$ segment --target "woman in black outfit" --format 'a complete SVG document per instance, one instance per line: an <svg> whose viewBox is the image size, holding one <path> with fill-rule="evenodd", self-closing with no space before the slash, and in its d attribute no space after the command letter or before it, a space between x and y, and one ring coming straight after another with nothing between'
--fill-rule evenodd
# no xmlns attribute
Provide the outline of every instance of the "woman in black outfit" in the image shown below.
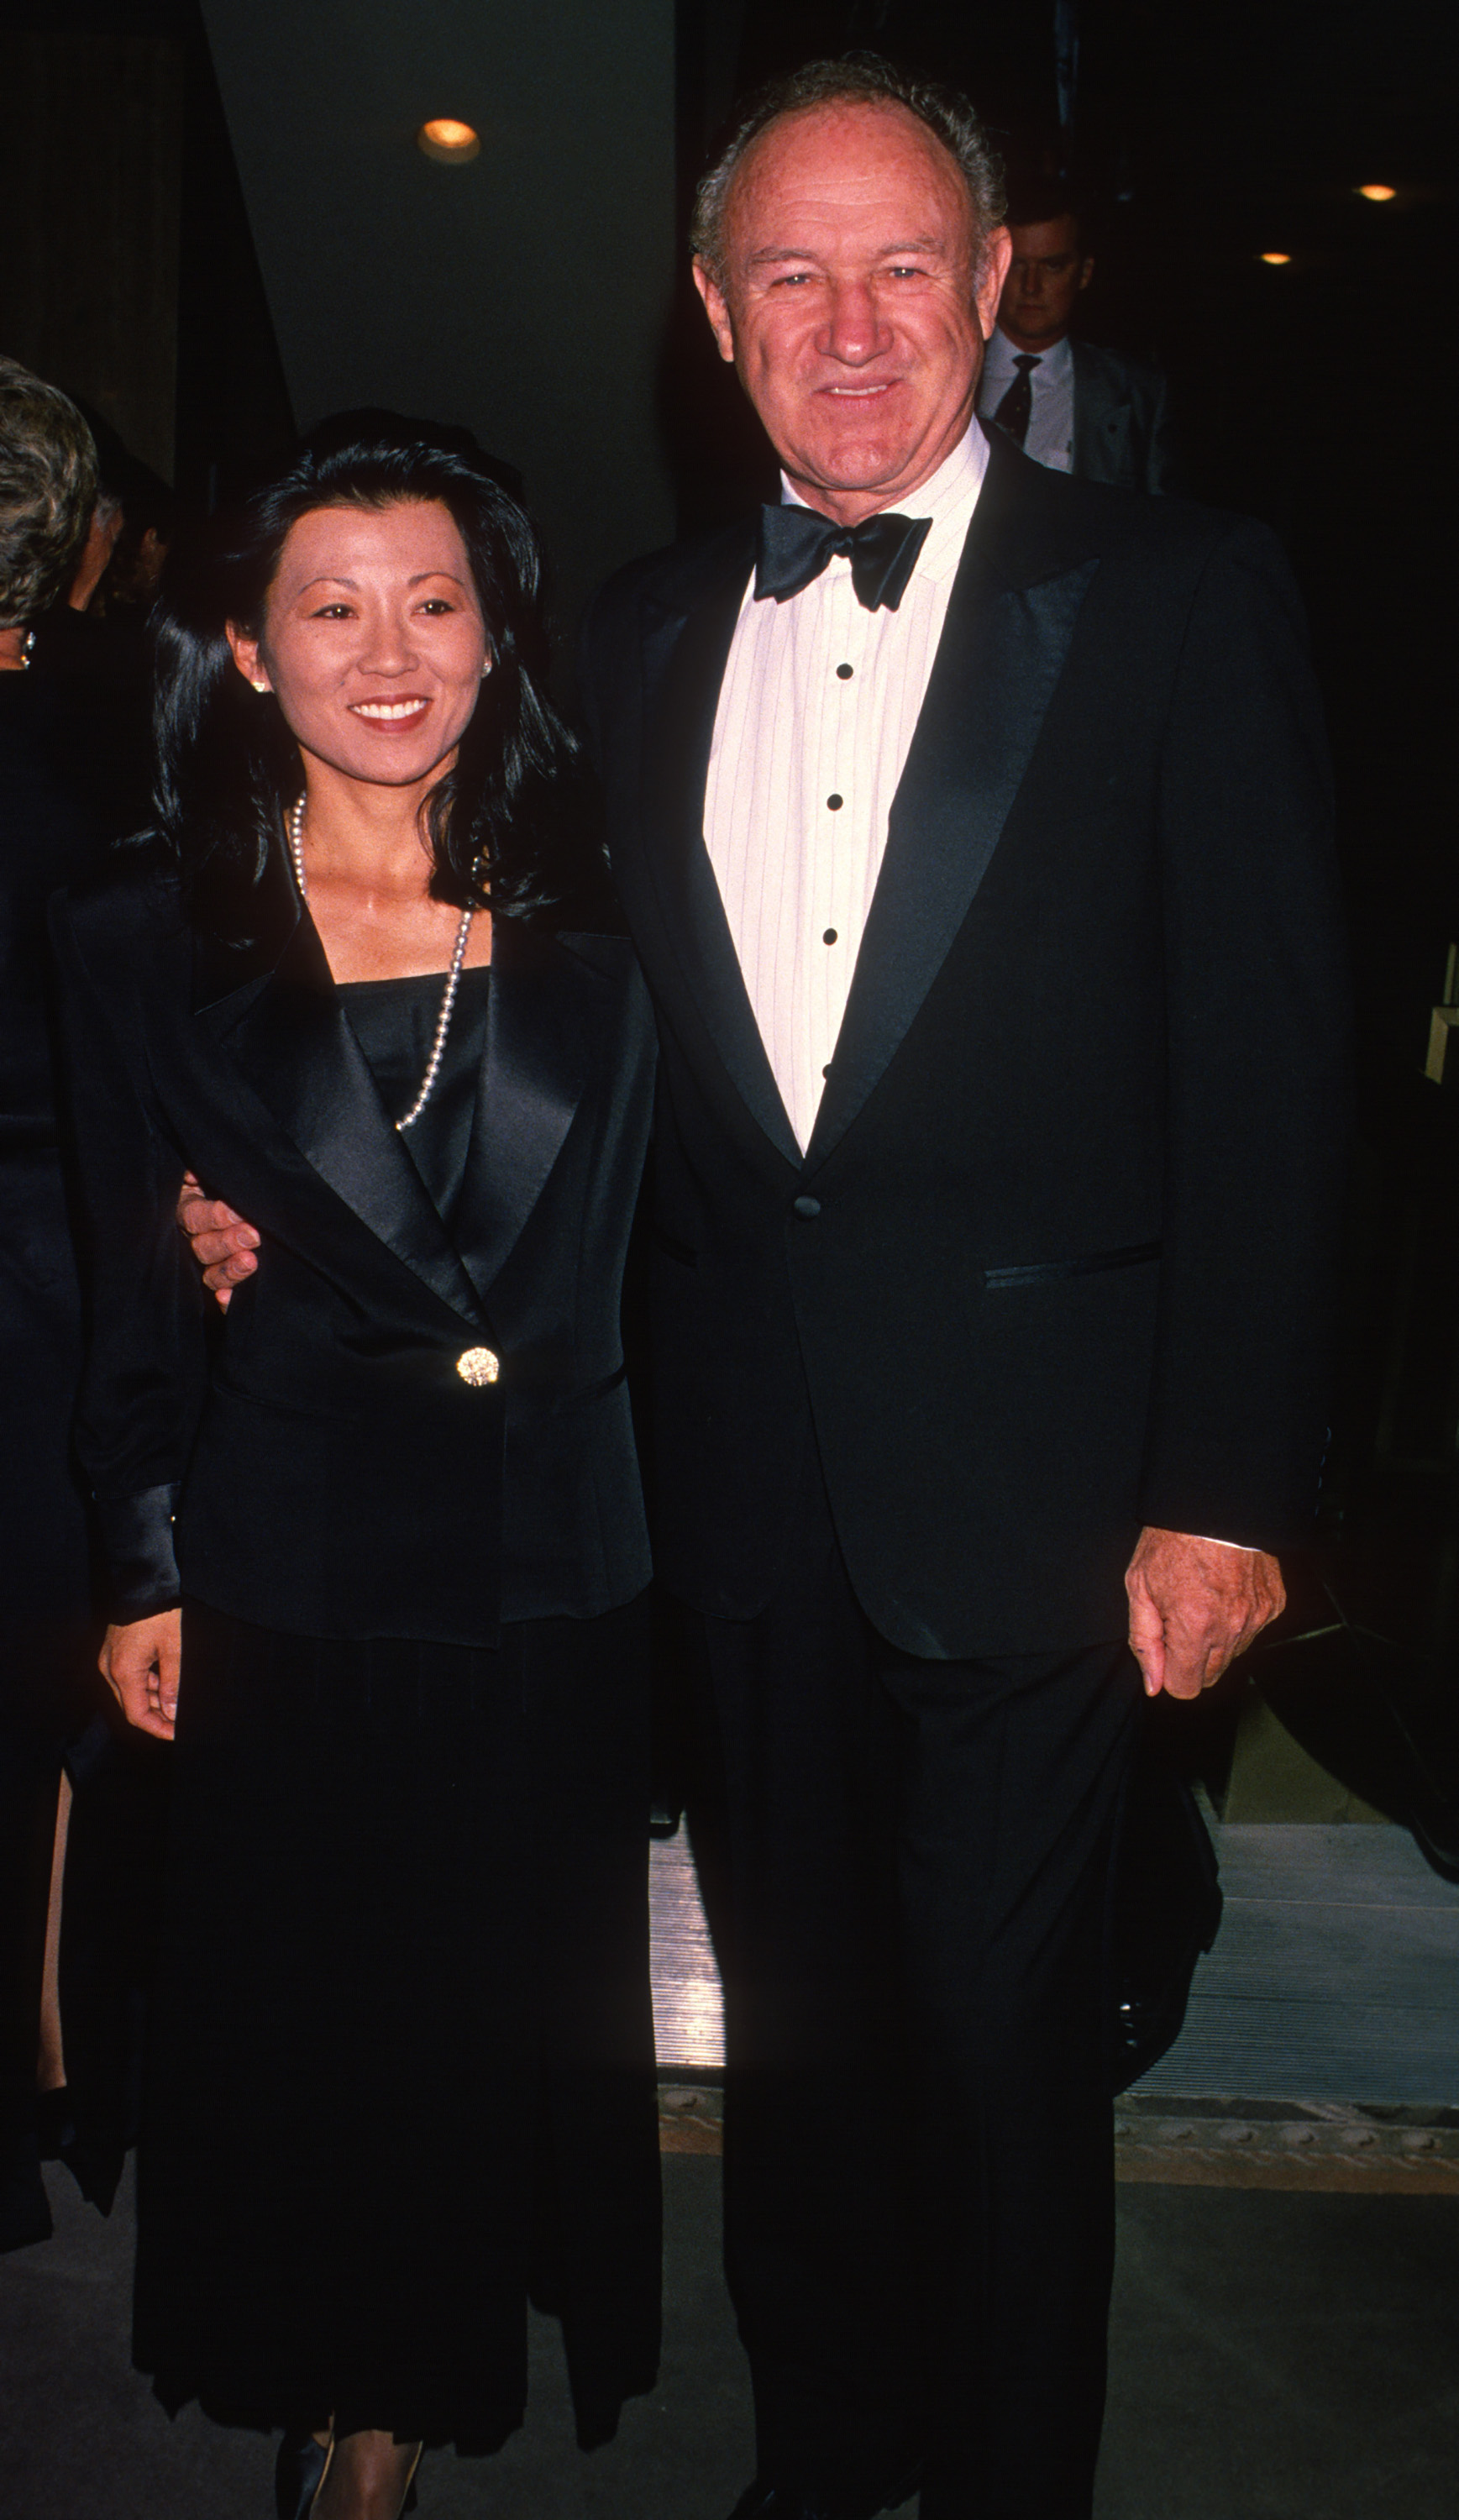
<svg viewBox="0 0 1459 2520"><path fill-rule="evenodd" d="M159 837L151 852L57 908L78 1148L98 1253L78 1444L96 1493L111 1591L104 1669L133 1723L175 1741L173 1843L140 2168L135 2356L170 2408L195 2396L219 2419L285 2425L280 2508L350 2520L399 2512L422 2443L489 2452L521 2420L526 2291L560 2313L582 2441L607 2439L624 2396L652 2386L657 2352L657 2150L646 1958L646 1551L620 1342L619 1284L650 1112L652 1019L627 944L604 918L575 750L545 697L532 531L464 440L376 413L326 424L165 608L161 628ZM173 1218L185 1165L258 1224L265 1260L215 1328Z"/></svg>
<svg viewBox="0 0 1459 2520"><path fill-rule="evenodd" d="M40 2160L61 2153L96 2201L109 2206L122 2164L134 1974L125 1966L132 1930L147 1909L153 1745L130 1740L121 1754L100 1718L87 1509L68 1440L81 1354L81 1313L57 1112L56 1050L46 939L47 898L100 861L129 809L83 694L54 674L36 639L72 577L98 497L97 456L85 419L67 397L12 360L0 358L0 2252L45 2239L53 2225ZM70 1774L79 1784L66 1867L64 1952L58 1954L62 1859L70 1812ZM88 1873L107 1870L105 1908L90 1900ZM56 1958L66 1981L66 2043L60 2035Z"/></svg>

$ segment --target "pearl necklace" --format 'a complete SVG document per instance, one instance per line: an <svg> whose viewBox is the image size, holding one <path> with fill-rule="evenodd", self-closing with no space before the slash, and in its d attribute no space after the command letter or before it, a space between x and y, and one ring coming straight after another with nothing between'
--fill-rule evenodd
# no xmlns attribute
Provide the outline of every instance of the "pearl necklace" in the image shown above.
<svg viewBox="0 0 1459 2520"><path fill-rule="evenodd" d="M394 1123L397 1131L404 1132L412 1127L427 1103L437 1079L450 1026L474 912L469 903L464 911L457 935L429 1057L417 1099L408 1112ZM287 827L290 853L301 903L308 902L302 849L304 799L300 797L288 818Z"/></svg>

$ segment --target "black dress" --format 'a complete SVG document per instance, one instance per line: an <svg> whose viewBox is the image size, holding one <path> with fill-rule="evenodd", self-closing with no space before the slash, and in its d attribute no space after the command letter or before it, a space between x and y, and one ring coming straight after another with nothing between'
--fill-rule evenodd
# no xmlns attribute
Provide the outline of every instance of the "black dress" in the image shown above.
<svg viewBox="0 0 1459 2520"><path fill-rule="evenodd" d="M136 2355L170 2408L195 2395L221 2421L360 2423L473 2452L494 2450L522 2418L527 2293L561 2316L581 2440L608 2438L624 2397L652 2387L657 2356L657 2173L647 1983L647 1663L641 1599L592 1618L511 1619L508 1584L500 1647L283 1635L186 1599L170 1866L140 2171ZM469 1156L490 988L488 971L464 973L439 1083L405 1144L448 1224ZM390 1113L409 1107L424 1066L440 1000L440 976L339 991Z"/></svg>

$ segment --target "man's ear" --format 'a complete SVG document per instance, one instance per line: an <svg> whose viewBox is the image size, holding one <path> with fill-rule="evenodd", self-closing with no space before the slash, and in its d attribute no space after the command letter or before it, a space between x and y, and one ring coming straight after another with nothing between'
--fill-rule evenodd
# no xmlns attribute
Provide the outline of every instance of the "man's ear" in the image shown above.
<svg viewBox="0 0 1459 2520"><path fill-rule="evenodd" d="M1012 238L1005 225L989 232L983 244L978 277L975 288L975 305L984 341L991 339L1013 252Z"/></svg>
<svg viewBox="0 0 1459 2520"><path fill-rule="evenodd" d="M696 258L692 267L694 285L699 294L723 360L732 365L734 358L734 345L732 326L727 302L719 284L702 261Z"/></svg>
<svg viewBox="0 0 1459 2520"><path fill-rule="evenodd" d="M1088 288L1094 269L1094 257L1086 254L1083 259L1078 286L1081 292Z"/></svg>
<svg viewBox="0 0 1459 2520"><path fill-rule="evenodd" d="M236 667L257 692L270 689L266 666L261 661L258 640L243 632L237 624L230 622L225 625L225 632Z"/></svg>

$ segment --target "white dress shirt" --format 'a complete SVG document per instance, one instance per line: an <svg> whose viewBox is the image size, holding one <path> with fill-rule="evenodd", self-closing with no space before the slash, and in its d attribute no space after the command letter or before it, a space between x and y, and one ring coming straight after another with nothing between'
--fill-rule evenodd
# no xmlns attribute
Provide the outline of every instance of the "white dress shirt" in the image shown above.
<svg viewBox="0 0 1459 2520"><path fill-rule="evenodd" d="M1067 472L1072 470L1075 415L1075 384L1072 347L1067 335L1041 355L1029 373L1032 391L1032 411L1023 451L1047 468ZM978 391L978 411L990 421L1019 373L1014 361L1023 353L996 326L988 346Z"/></svg>
<svg viewBox="0 0 1459 2520"><path fill-rule="evenodd" d="M926 485L898 505L898 513L933 520L899 608L868 610L856 598L849 560L837 557L795 598L755 601L753 575L738 615L719 698L705 793L704 834L748 995L792 1129L803 1151L809 1143L834 1050L886 844L888 820L928 685L953 580L987 466L988 444L976 422ZM782 475L782 499L807 505Z"/></svg>

